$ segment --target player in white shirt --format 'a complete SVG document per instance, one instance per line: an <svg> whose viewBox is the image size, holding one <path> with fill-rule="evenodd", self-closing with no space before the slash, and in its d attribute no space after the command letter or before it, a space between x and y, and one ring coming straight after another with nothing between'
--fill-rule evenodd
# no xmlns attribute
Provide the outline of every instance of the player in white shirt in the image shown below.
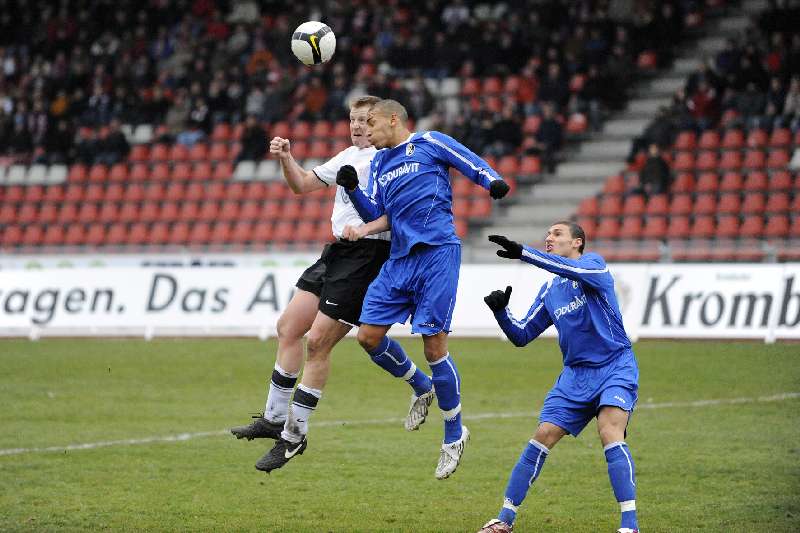
<svg viewBox="0 0 800 533"><path fill-rule="evenodd" d="M366 137L367 111L380 99L373 96L363 96L350 103L350 132L353 145L312 170L304 170L291 155L290 140L274 137L270 144L270 153L279 159L286 182L296 194L303 194L329 186L337 187L332 216L332 229L336 242L326 245L319 260L305 271L296 284L297 290L278 321L278 348L264 413L256 416L251 424L232 428L231 432L239 439L269 438L277 440L275 444L256 464L257 469L267 472L281 467L293 457L303 453L307 445L308 419L315 409L330 372L330 351L358 321L365 292L390 254L389 232L376 235L372 238L353 242L341 238L345 226L361 226L363 222L343 188L336 184L336 176L342 166L349 165L356 169L361 187L368 187L371 160L376 151ZM307 357L300 382L289 405L303 362L303 336L307 336Z"/></svg>

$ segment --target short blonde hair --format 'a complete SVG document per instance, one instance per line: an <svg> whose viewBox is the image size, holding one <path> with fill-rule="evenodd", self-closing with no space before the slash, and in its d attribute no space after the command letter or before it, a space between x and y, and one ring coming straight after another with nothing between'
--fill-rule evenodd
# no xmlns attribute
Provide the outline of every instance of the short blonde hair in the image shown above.
<svg viewBox="0 0 800 533"><path fill-rule="evenodd" d="M395 114L400 121L404 124L408 122L408 114L404 106L395 100L389 99L383 99L372 106L373 112L377 112L387 116Z"/></svg>
<svg viewBox="0 0 800 533"><path fill-rule="evenodd" d="M373 107L377 103L381 101L380 97L369 95L363 95L358 97L353 98L350 102L350 108L353 109L364 107Z"/></svg>

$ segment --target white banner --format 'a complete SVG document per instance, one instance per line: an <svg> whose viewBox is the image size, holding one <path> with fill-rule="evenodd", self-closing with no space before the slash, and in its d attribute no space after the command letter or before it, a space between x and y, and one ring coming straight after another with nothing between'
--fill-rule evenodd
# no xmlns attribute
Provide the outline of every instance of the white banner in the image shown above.
<svg viewBox="0 0 800 533"><path fill-rule="evenodd" d="M0 271L0 336L81 335L258 335L262 337L274 335L275 323L294 292L294 284L304 267L200 267L190 268L85 268ZM627 265L611 265L627 332L631 338L749 338L770 341L778 339L800 339L800 264L774 265ZM462 265L452 327L454 336L502 336L482 297L494 290L513 286L510 307L515 316L524 317L541 285L551 277L549 273L524 263ZM393 334L409 334L409 326L394 326ZM544 334L555 335L554 327Z"/></svg>

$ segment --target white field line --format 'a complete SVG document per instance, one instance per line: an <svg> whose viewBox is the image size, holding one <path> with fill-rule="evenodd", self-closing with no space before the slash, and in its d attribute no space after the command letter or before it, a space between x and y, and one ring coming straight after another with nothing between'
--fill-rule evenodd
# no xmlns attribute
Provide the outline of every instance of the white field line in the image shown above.
<svg viewBox="0 0 800 533"><path fill-rule="evenodd" d="M147 437L136 439L127 439L45 447L0 449L0 456L6 456L35 453L58 452L64 453L68 451L83 450L115 446L125 446L167 442L177 442L206 437L229 435L229 429L212 431L185 433L175 435ZM650 403L638 404L635 410L650 409L706 407L726 405L747 404L769 402L778 402L800 398L800 392L787 392L768 396L676 402ZM389 424L402 422L404 418L387 418L368 420L355 420L321 421L313 424L314 427L347 426L359 426ZM470 415L464 415L464 420L480 420L494 418L533 418L539 415L537 411L529 412L493 413L482 413Z"/></svg>

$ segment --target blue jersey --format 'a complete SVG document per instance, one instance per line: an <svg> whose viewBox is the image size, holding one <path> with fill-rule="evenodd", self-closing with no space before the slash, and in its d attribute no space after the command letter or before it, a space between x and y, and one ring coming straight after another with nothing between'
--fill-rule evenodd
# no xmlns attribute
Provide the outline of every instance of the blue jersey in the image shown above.
<svg viewBox="0 0 800 533"><path fill-rule="evenodd" d="M390 258L406 257L415 244L423 243L431 245L461 244L456 234L452 209L452 191L448 168L453 167L477 184L488 190L491 182L502 178L482 159L450 136L434 131L413 133L402 143L392 148L378 150L372 161L370 179L366 194L358 187L349 193L355 207L366 222L374 220L386 213L392 232Z"/></svg>
<svg viewBox="0 0 800 533"><path fill-rule="evenodd" d="M524 246L521 259L555 274L554 278L542 286L524 319L516 321L508 308L496 312L495 316L503 331L516 346L525 346L551 325L556 327L565 366L603 366L632 348L625 331L614 288L614 281L603 258L595 253L586 253L576 260L546 253Z"/></svg>

